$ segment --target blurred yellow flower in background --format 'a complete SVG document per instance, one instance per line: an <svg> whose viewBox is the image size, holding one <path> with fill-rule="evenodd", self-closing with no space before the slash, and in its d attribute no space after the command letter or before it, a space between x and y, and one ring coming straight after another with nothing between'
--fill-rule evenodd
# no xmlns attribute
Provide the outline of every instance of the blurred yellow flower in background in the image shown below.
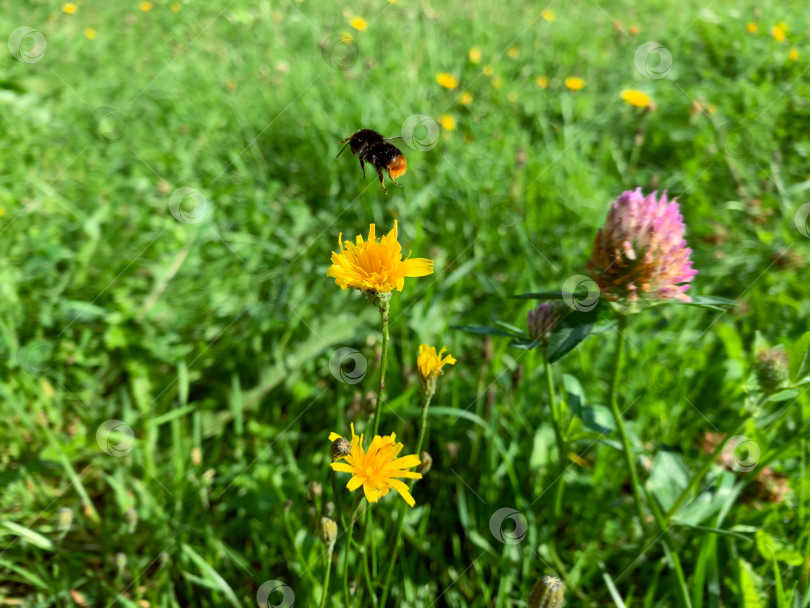
<svg viewBox="0 0 810 608"><path fill-rule="evenodd" d="M433 261L425 258L402 259L402 248L398 241L398 227L395 219L393 228L389 233L378 240L375 233L375 225L371 223L367 242L360 234L356 238L356 242L347 241L343 242L342 232L339 236L340 253L332 252L331 265L326 276L335 278L336 284L343 289L352 288L365 292L380 293L390 293L395 289L402 292L405 278L426 276L433 273Z"/></svg>
<svg viewBox="0 0 810 608"><path fill-rule="evenodd" d="M97 31L91 28L87 28L84 33L87 39L94 40L97 36Z"/></svg>
<svg viewBox="0 0 810 608"><path fill-rule="evenodd" d="M171 5L171 11L176 13L180 11L182 8L182 4L179 2L173 2Z"/></svg>
<svg viewBox="0 0 810 608"><path fill-rule="evenodd" d="M144 1L140 2L139 7L141 11L146 12L151 11L153 7L153 3L148 1Z"/></svg>
<svg viewBox="0 0 810 608"><path fill-rule="evenodd" d="M753 34L757 32L758 28L757 24L753 22L749 22L746 27L748 33Z"/></svg>
<svg viewBox="0 0 810 608"><path fill-rule="evenodd" d="M451 116L446 114L441 116L440 120L442 127L446 130L451 131L455 129L456 124L455 119Z"/></svg>
<svg viewBox="0 0 810 608"><path fill-rule="evenodd" d="M536 78L535 82L537 86L543 89L547 88L549 83L549 81L548 77L544 75L541 75Z"/></svg>
<svg viewBox="0 0 810 608"><path fill-rule="evenodd" d="M515 103L518 99L518 95L514 92L510 92L507 96L507 100L511 103Z"/></svg>
<svg viewBox="0 0 810 608"><path fill-rule="evenodd" d="M382 436L376 435L366 451L363 446L364 435L356 436L352 422L351 427L352 436L350 453L342 458L345 462L334 462L330 465L334 471L350 473L352 476L347 485L348 491L354 491L362 485L367 502L375 503L392 489L398 492L409 506L413 507L415 503L406 484L398 478L421 479L422 474L406 470L420 465L421 461L417 454L397 457L404 445L396 442L396 435ZM329 436L330 443L341 438L339 434L333 432Z"/></svg>
<svg viewBox="0 0 810 608"><path fill-rule="evenodd" d="M500 75L496 75L492 78L491 82L492 86L497 89L501 88L503 81L502 77Z"/></svg>
<svg viewBox="0 0 810 608"><path fill-rule="evenodd" d="M77 5L73 3L67 3L63 5L62 9L64 13L69 14L74 14L77 10Z"/></svg>
<svg viewBox="0 0 810 608"><path fill-rule="evenodd" d="M630 26L628 31L630 35L635 36L639 34L640 32L640 27L634 24Z"/></svg>
<svg viewBox="0 0 810 608"><path fill-rule="evenodd" d="M459 101L462 105L466 105L470 104L473 100L473 96L470 92L465 92L460 95Z"/></svg>
<svg viewBox="0 0 810 608"><path fill-rule="evenodd" d="M555 19L555 13L550 9L544 9L541 14L543 19L544 19L549 22L553 22Z"/></svg>
<svg viewBox="0 0 810 608"><path fill-rule="evenodd" d="M646 94L640 91L632 89L628 89L621 92L621 98L630 105L636 107L645 109L651 107L652 103L650 97Z"/></svg>
<svg viewBox="0 0 810 608"><path fill-rule="evenodd" d="M519 57L520 53L519 49L515 46L511 46L507 51L508 56L512 58L515 58Z"/></svg>
<svg viewBox="0 0 810 608"><path fill-rule="evenodd" d="M782 28L777 25L772 28L771 32L774 39L778 42L783 42L786 38L786 32Z"/></svg>
<svg viewBox="0 0 810 608"><path fill-rule="evenodd" d="M476 64L480 62L482 55L481 51L479 47L472 47L469 52L469 59L472 63Z"/></svg>
<svg viewBox="0 0 810 608"><path fill-rule="evenodd" d="M565 80L565 85L569 90L574 91L578 91L584 88L585 82L582 78L576 77L567 77Z"/></svg>
<svg viewBox="0 0 810 608"><path fill-rule="evenodd" d="M351 27L359 31L364 31L367 27L367 23L365 19L355 16L357 17L352 18L350 22Z"/></svg>
<svg viewBox="0 0 810 608"><path fill-rule="evenodd" d="M491 76L494 72L494 67L490 64L486 64L482 69L482 73L486 76Z"/></svg>
<svg viewBox="0 0 810 608"><path fill-rule="evenodd" d="M458 85L457 79L453 76L447 73L442 72L436 75L437 82L443 87L449 89L455 89Z"/></svg>

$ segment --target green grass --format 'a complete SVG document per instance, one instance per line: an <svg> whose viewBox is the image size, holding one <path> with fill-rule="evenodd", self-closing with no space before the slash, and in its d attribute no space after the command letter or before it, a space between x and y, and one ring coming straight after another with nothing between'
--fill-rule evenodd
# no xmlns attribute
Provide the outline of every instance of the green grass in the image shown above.
<svg viewBox="0 0 810 608"><path fill-rule="evenodd" d="M408 512L389 606L525 606L536 578L564 570L569 606L677 606L676 578L661 542L646 546L636 523L629 480L617 442L604 428L615 332L607 323L554 367L554 385L568 415L567 438L580 463L567 468L564 518L552 518L557 461L541 357L492 338L455 331L450 326L505 322L523 327L530 304L507 296L562 284L583 269L610 202L625 188L666 189L680 200L698 274L691 293L738 300L728 313L678 306L660 307L632 319L620 399L645 487L664 510L707 458L699 446L706 432L730 433L758 394L750 367L759 344L785 344L796 367L805 352L810 287L803 272L809 242L793 219L810 197L810 25L802 2L552 2L553 23L534 2L360 2L346 7L318 1L184 2L178 13L162 0L143 13L136 2L80 3L74 15L62 13L59 2L1 0L1 40L23 25L40 31L48 44L40 61L27 63L3 51L1 89L0 343L4 352L0 391L0 605L223 606L254 606L265 581L281 581L294 591L296 606L318 605L324 573L323 547L314 532L322 508L333 498L328 481L328 434L368 422L368 393L376 390L380 335L377 313L356 291L342 292L325 274L338 239L398 225L404 249L435 261L435 276L410 280L392 302L386 403L380 429L414 444L420 417L415 359L420 342L446 346L460 361L440 379L426 440L434 468L414 489L417 506ZM810 605L806 432L810 403L802 387L765 407L741 432L760 448L759 465L747 476L712 466L689 516L670 530L695 607ZM355 156L337 154L336 142L362 126L397 136L410 115L456 119L429 151L407 147L408 171L385 197L371 170L364 182ZM373 508L380 579L401 501L392 495ZM367 374L359 384L341 383L330 371L330 357L340 347L357 348L367 360ZM368 20L368 29L355 33L357 60L348 70L335 69L329 51L355 14ZM672 67L661 79L644 77L634 66L636 50L650 40L671 52ZM494 513L507 506L525 516L529 532L518 544L500 543L489 527ZM190 223L176 220L168 203L178 188L194 188L205 200ZM783 502L770 501L751 480L767 464L787 481ZM343 536L338 538L329 605L342 606ZM657 109L645 114L618 98L625 88L644 90ZM133 433L97 442L97 431L108 420L123 421ZM361 605L370 605L356 553L349 574ZM452 73L461 83L453 92L436 84L438 72ZM788 40L780 44L768 33L780 20L789 23ZM568 75L585 78L585 89L570 93L562 83ZM307 497L309 481L323 483L323 494ZM468 59L473 46L481 48L481 64Z"/></svg>

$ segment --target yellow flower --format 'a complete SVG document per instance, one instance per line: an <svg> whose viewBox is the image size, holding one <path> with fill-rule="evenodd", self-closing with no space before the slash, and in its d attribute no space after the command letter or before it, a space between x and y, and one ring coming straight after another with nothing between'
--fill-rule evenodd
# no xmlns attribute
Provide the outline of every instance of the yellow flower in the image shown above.
<svg viewBox="0 0 810 608"><path fill-rule="evenodd" d="M500 75L496 75L492 78L491 82L493 87L497 89L501 88L503 81L502 77Z"/></svg>
<svg viewBox="0 0 810 608"><path fill-rule="evenodd" d="M396 458L403 447L403 443L396 443L394 433L388 436L375 435L366 452L363 447L364 435L356 436L352 423L351 428L352 436L350 453L342 458L346 462L334 462L330 465L334 471L353 474L346 487L352 492L362 485L366 499L371 503L375 503L392 489L396 490L409 506L413 507L415 503L406 484L398 478L421 479L421 474L406 470L420 464L420 457L414 454ZM329 435L329 441L333 442L342 436L334 432Z"/></svg>
<svg viewBox="0 0 810 608"><path fill-rule="evenodd" d="M791 60L796 61L799 59L799 51L795 47L790 49L789 56Z"/></svg>
<svg viewBox="0 0 810 608"><path fill-rule="evenodd" d="M349 241L342 242L342 232L339 237L340 253L332 252L331 265L326 275L335 279L337 284L343 289L350 287L364 292L379 293L390 293L395 289L402 291L405 278L426 276L433 273L433 261L425 258L402 259L401 246L398 241L397 220L391 232L377 240L375 233L375 224L370 225L368 240L364 242L363 237L358 235L354 244Z"/></svg>
<svg viewBox="0 0 810 608"><path fill-rule="evenodd" d="M451 116L446 114L441 116L440 120L443 128L448 131L454 130L456 125L455 119Z"/></svg>
<svg viewBox="0 0 810 608"><path fill-rule="evenodd" d="M549 22L553 22L555 19L555 15L553 11L549 9L544 9L541 14L543 18L544 19Z"/></svg>
<svg viewBox="0 0 810 608"><path fill-rule="evenodd" d="M176 13L180 11L182 8L182 4L179 2L173 2L170 7L172 12Z"/></svg>
<svg viewBox="0 0 810 608"><path fill-rule="evenodd" d="M466 105L470 104L473 100L473 95L470 93L465 91L461 96L460 95L459 101L462 105Z"/></svg>
<svg viewBox="0 0 810 608"><path fill-rule="evenodd" d="M786 36L785 30L777 25L772 28L771 32L773 37L776 41L781 43L785 40Z"/></svg>
<svg viewBox="0 0 810 608"><path fill-rule="evenodd" d="M647 108L652 105L650 97L646 94L637 90L630 89L622 91L620 97L630 105L640 108Z"/></svg>
<svg viewBox="0 0 810 608"><path fill-rule="evenodd" d="M789 27L787 23L783 21L782 21L777 24L777 27L781 29L782 31L786 33L789 31Z"/></svg>
<svg viewBox="0 0 810 608"><path fill-rule="evenodd" d="M481 61L482 54L480 48L476 47L472 47L469 52L469 59L472 63L476 64Z"/></svg>
<svg viewBox="0 0 810 608"><path fill-rule="evenodd" d="M339 35L341 36L341 40L343 43L348 45L353 43L354 39L351 33L347 32L343 32Z"/></svg>
<svg viewBox="0 0 810 608"><path fill-rule="evenodd" d="M151 11L153 7L153 3L145 0L145 1L140 2L139 7L141 11L146 12Z"/></svg>
<svg viewBox="0 0 810 608"><path fill-rule="evenodd" d="M536 78L536 85L541 88L544 89L548 87L549 81L547 76L541 75Z"/></svg>
<svg viewBox="0 0 810 608"><path fill-rule="evenodd" d="M519 57L519 50L516 46L511 46L507 51L508 56L512 58L516 58Z"/></svg>
<svg viewBox="0 0 810 608"><path fill-rule="evenodd" d="M88 39L93 40L97 37L97 31L91 28L89 28L84 31L85 35Z"/></svg>
<svg viewBox="0 0 810 608"><path fill-rule="evenodd" d="M350 22L351 27L359 31L363 31L367 28L367 24L366 20L360 17L354 17Z"/></svg>
<svg viewBox="0 0 810 608"><path fill-rule="evenodd" d="M757 32L758 28L757 24L753 22L749 22L746 27L748 33L753 34Z"/></svg>
<svg viewBox="0 0 810 608"><path fill-rule="evenodd" d="M494 72L494 67L490 64L488 64L482 67L482 73L486 76L491 76Z"/></svg>
<svg viewBox="0 0 810 608"><path fill-rule="evenodd" d="M457 79L453 76L447 73L442 72L442 73L437 74L436 79L439 84L443 87L449 89L455 89L458 85Z"/></svg>
<svg viewBox="0 0 810 608"><path fill-rule="evenodd" d="M74 14L77 10L77 5L73 3L67 3L63 5L62 9L64 13L69 14Z"/></svg>
<svg viewBox="0 0 810 608"><path fill-rule="evenodd" d="M584 79L577 77L567 77L565 80L565 86L570 90L574 91L578 91L584 88L585 84Z"/></svg>
<svg viewBox="0 0 810 608"><path fill-rule="evenodd" d="M429 380L443 374L442 366L447 365L454 365L457 360L448 353L444 358L442 355L447 348L443 346L437 354L436 348L423 343L419 349L419 353L417 359L417 366L419 371L420 379L425 380Z"/></svg>
<svg viewBox="0 0 810 608"><path fill-rule="evenodd" d="M632 24L634 25L630 25L629 30L628 29L630 35L635 36L639 34L640 32L640 28L638 25Z"/></svg>

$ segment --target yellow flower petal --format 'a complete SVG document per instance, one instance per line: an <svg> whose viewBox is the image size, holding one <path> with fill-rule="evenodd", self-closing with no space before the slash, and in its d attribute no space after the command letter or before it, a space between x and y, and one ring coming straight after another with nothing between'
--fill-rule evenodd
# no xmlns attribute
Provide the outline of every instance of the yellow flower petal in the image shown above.
<svg viewBox="0 0 810 608"><path fill-rule="evenodd" d="M367 24L366 20L360 17L354 17L350 22L350 26L359 31L363 31L367 28Z"/></svg>
<svg viewBox="0 0 810 608"><path fill-rule="evenodd" d="M565 85L569 90L574 91L578 91L584 88L585 84L584 79L577 77L567 77L565 80Z"/></svg>
<svg viewBox="0 0 810 608"><path fill-rule="evenodd" d="M443 87L449 89L454 89L458 87L458 82L456 78L450 74L442 72L442 73L437 74L436 79L439 84Z"/></svg>
<svg viewBox="0 0 810 608"><path fill-rule="evenodd" d="M78 8L76 4L72 3L67 3L63 5L62 9L64 13L68 14L72 14L76 13L77 9Z"/></svg>
<svg viewBox="0 0 810 608"><path fill-rule="evenodd" d="M472 47L469 52L469 59L471 63L476 64L481 61L482 54L480 48L476 47Z"/></svg>

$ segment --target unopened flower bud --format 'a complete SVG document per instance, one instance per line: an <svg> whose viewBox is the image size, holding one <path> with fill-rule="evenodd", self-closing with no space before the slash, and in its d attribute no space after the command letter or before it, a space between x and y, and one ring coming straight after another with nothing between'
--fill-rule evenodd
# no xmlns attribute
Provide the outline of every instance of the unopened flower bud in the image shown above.
<svg viewBox="0 0 810 608"><path fill-rule="evenodd" d="M782 347L760 349L757 353L754 367L757 380L760 387L765 393L773 393L780 387L787 377L788 371L788 358L786 353Z"/></svg>
<svg viewBox="0 0 810 608"><path fill-rule="evenodd" d="M346 438L340 437L333 441L330 447L330 454L333 460L337 460L346 456L351 452L351 443Z"/></svg>
<svg viewBox="0 0 810 608"><path fill-rule="evenodd" d="M315 481L311 481L307 483L307 488L308 500L311 501L322 494L322 487L320 483Z"/></svg>
<svg viewBox="0 0 810 608"><path fill-rule="evenodd" d="M115 561L116 567L119 573L123 573L126 567L127 563L127 558L126 554L122 552L118 552L115 556Z"/></svg>
<svg viewBox="0 0 810 608"><path fill-rule="evenodd" d="M125 512L124 517L126 523L128 527L129 532L132 533L134 532L137 526L138 522L138 512L134 508L130 508Z"/></svg>
<svg viewBox="0 0 810 608"><path fill-rule="evenodd" d="M335 521L328 517L321 517L319 521L317 532L320 539L328 548L332 548L336 542L337 534L337 526Z"/></svg>
<svg viewBox="0 0 810 608"><path fill-rule="evenodd" d="M417 472L423 475L427 474L431 470L432 466L432 458L430 454L426 451L421 451L419 455L420 460L420 464L417 468Z"/></svg>
<svg viewBox="0 0 810 608"><path fill-rule="evenodd" d="M529 608L562 608L564 600L564 585L558 577L544 576L536 582L531 591L528 603Z"/></svg>

